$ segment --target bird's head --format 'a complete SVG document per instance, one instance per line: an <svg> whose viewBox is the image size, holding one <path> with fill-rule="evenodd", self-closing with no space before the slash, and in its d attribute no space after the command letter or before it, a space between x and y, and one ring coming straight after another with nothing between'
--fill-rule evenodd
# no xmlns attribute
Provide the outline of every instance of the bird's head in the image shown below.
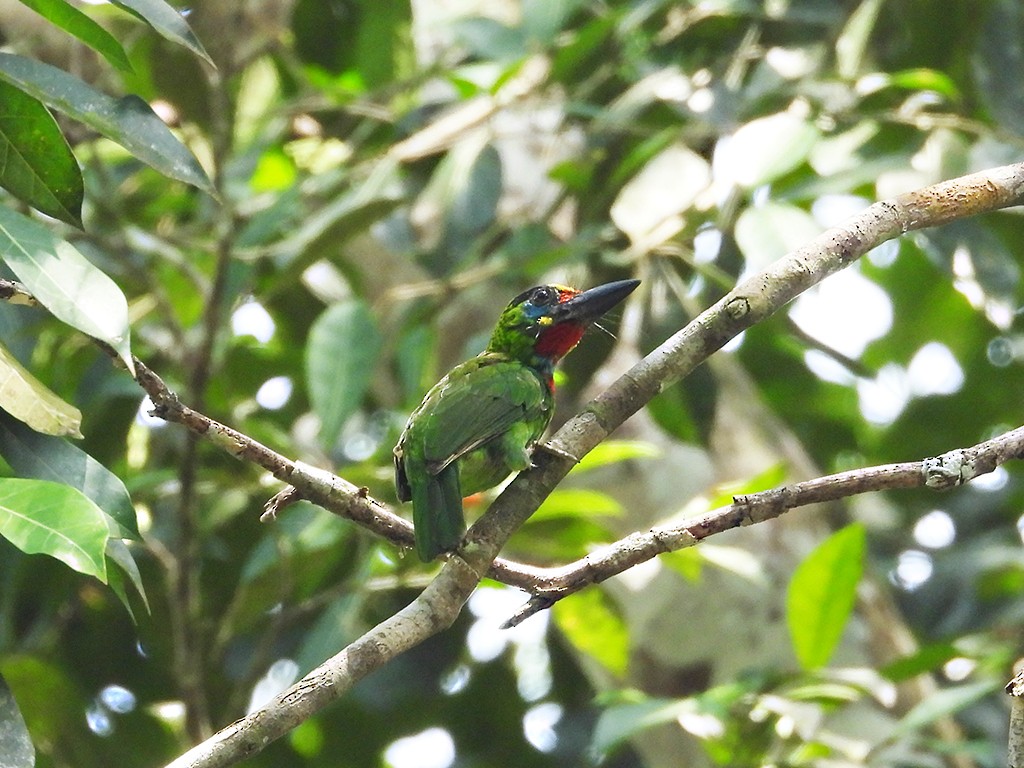
<svg viewBox="0 0 1024 768"><path fill-rule="evenodd" d="M502 353L550 373L556 363L578 343L589 325L621 301L636 288L640 280L623 280L605 284L583 291L561 285L543 285L531 288L514 298L502 313L488 346L488 351Z"/></svg>

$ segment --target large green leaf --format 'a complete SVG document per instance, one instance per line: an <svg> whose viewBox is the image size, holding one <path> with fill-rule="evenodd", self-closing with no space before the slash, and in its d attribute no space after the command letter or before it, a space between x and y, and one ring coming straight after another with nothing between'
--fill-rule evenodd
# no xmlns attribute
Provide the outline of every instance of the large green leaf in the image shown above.
<svg viewBox="0 0 1024 768"><path fill-rule="evenodd" d="M51 216L81 228L81 207L84 194L84 187L80 169L71 150L53 117L40 102L11 85L0 82L0 162L0 185L24 202Z"/></svg>
<svg viewBox="0 0 1024 768"><path fill-rule="evenodd" d="M197 160L141 98L131 95L116 99L99 92L77 78L53 66L12 54L0 52L0 79L12 84L47 105L89 126L126 149L136 157L165 175L192 185L213 194L213 185Z"/></svg>
<svg viewBox="0 0 1024 768"><path fill-rule="evenodd" d="M360 300L353 299L332 305L314 323L310 330L306 353L306 370L308 389L314 410L320 420L320 437L322 444L328 447L333 446L344 423L358 407L369 384L373 368L381 346L381 337L374 319L367 305Z"/></svg>
<svg viewBox="0 0 1024 768"><path fill-rule="evenodd" d="M47 227L10 209L0 207L0 257L28 288L38 301L60 320L90 336L108 344L117 352L130 371L134 370L130 346L127 301L117 285L106 275L94 266L70 243L58 237Z"/></svg>
<svg viewBox="0 0 1024 768"><path fill-rule="evenodd" d="M787 595L787 620L797 659L805 669L814 669L825 665L831 657L841 638L845 625L854 605L857 585L862 574L866 535L862 525L852 524L840 530L825 540L801 562L790 583Z"/></svg>
<svg viewBox="0 0 1024 768"><path fill-rule="evenodd" d="M35 764L35 751L26 724L7 682L0 675L0 752L3 768L32 768Z"/></svg>
<svg viewBox="0 0 1024 768"><path fill-rule="evenodd" d="M128 493L120 479L92 457L65 439L42 434L27 428L23 424L0 411L0 454L19 476L59 482L76 488L95 503L114 520L118 529L111 534L125 538L140 539L135 510Z"/></svg>
<svg viewBox="0 0 1024 768"><path fill-rule="evenodd" d="M106 516L94 503L77 490L63 484L32 479L4 478L0 480L0 533L27 554L40 553L50 555L78 571L106 582L107 574L104 554L108 537L108 525Z"/></svg>
<svg viewBox="0 0 1024 768"><path fill-rule="evenodd" d="M29 373L6 348L0 345L0 408L38 432L50 435L66 435L80 437L81 414L78 409L64 401Z"/></svg>
<svg viewBox="0 0 1024 768"><path fill-rule="evenodd" d="M171 41L183 46L214 66L212 60L179 11L161 0L111 0L111 3L128 11L151 26L158 34Z"/></svg>
<svg viewBox="0 0 1024 768"><path fill-rule="evenodd" d="M124 49L115 37L91 18L65 0L20 0L23 4L36 11L52 23L82 41L101 54L112 65L125 72L131 72L132 68Z"/></svg>

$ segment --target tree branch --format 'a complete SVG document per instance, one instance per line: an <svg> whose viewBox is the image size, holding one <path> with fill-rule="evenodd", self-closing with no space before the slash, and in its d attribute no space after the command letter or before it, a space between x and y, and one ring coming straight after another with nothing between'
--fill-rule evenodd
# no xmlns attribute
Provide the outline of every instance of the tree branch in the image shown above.
<svg viewBox="0 0 1024 768"><path fill-rule="evenodd" d="M965 483L1012 459L1024 459L1024 426L968 448L958 449L934 458L847 471L757 493L735 496L732 505L714 510L678 525L656 526L643 533L634 533L577 561L558 568L534 569L529 575L534 584L526 590L533 594L529 601L502 625L508 629L589 585L601 582L660 554L690 547L711 536L734 528L771 520L794 508L841 499L876 491L927 487L936 490L945 490Z"/></svg>

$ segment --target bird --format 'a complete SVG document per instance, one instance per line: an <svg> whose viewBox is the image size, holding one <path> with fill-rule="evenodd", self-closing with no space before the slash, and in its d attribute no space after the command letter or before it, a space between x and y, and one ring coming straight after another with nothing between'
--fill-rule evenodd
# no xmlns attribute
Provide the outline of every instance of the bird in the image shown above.
<svg viewBox="0 0 1024 768"><path fill-rule="evenodd" d="M412 501L415 550L424 563L457 548L465 532L463 498L496 486L511 474L531 467L531 449L552 421L554 401L554 369L557 363L578 344L588 327L637 288L639 280L619 280L582 291L560 284L540 285L518 294L502 312L484 352L456 366L428 391L420 405L412 412L393 451L397 497L402 502Z"/></svg>

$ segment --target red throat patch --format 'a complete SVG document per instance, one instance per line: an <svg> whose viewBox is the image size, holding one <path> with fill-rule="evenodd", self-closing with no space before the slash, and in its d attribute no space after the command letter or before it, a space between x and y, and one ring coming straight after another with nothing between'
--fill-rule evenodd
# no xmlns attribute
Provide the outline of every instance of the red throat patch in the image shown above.
<svg viewBox="0 0 1024 768"><path fill-rule="evenodd" d="M543 357L548 358L556 362L576 346L582 337L587 325L567 322L552 326L542 331L538 338L534 348L535 353Z"/></svg>

